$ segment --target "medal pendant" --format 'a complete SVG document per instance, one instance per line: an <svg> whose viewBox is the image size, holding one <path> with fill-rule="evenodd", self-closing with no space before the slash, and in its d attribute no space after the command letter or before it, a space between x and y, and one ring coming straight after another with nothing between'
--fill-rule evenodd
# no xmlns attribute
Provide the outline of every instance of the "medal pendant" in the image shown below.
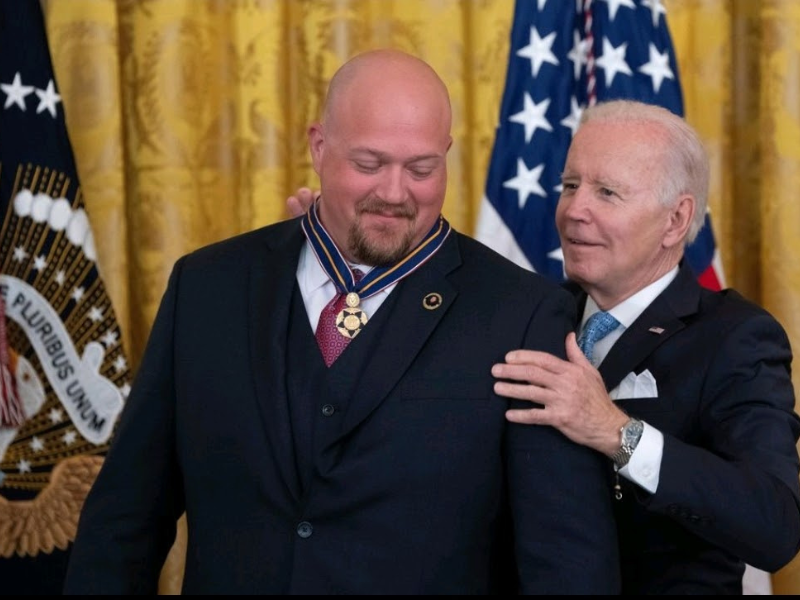
<svg viewBox="0 0 800 600"><path fill-rule="evenodd" d="M345 301L348 307L353 308L357 308L360 303L360 299L359 295L355 292L349 292L346 297Z"/></svg>
<svg viewBox="0 0 800 600"><path fill-rule="evenodd" d="M361 331L368 321L368 316L364 311L356 307L348 307L339 312L336 318L336 327L340 334L349 339L353 338ZM349 294L347 298L349 304L350 296L356 294Z"/></svg>

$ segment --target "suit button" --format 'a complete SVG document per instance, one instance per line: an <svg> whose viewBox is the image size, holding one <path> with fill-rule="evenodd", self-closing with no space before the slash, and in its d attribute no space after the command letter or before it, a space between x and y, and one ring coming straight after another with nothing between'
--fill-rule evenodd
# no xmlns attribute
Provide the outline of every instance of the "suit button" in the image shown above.
<svg viewBox="0 0 800 600"><path fill-rule="evenodd" d="M304 521L299 523L296 530L298 535L302 538L308 538L312 535L313 531L313 526L308 522Z"/></svg>
<svg viewBox="0 0 800 600"><path fill-rule="evenodd" d="M329 404L325 404L322 408L322 414L327 417L328 417L332 416L335 412L335 408L333 405Z"/></svg>

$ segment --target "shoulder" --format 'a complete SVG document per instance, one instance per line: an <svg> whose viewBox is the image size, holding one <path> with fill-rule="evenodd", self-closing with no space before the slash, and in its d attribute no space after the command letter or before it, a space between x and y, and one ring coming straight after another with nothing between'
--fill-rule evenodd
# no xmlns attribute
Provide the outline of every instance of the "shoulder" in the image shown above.
<svg viewBox="0 0 800 600"><path fill-rule="evenodd" d="M767 321L773 321L777 324L775 317L766 309L755 302L746 298L732 287L721 291L702 290L699 313L702 317L719 320L731 326L752 320Z"/></svg>
<svg viewBox="0 0 800 600"><path fill-rule="evenodd" d="M456 238L463 261L464 269L483 278L486 285L498 284L519 286L525 290L536 290L541 293L570 296L559 283L518 265L484 244L467 235L456 232Z"/></svg>
<svg viewBox="0 0 800 600"><path fill-rule="evenodd" d="M705 324L708 331L714 333L711 337L727 350L737 349L742 352L755 353L757 349L767 349L776 345L786 350L790 348L788 336L782 324L765 308L746 298L736 290L731 288L715 292L703 290L700 301L700 308L694 319Z"/></svg>
<svg viewBox="0 0 800 600"><path fill-rule="evenodd" d="M299 219L291 219L266 226L202 246L184 255L180 260L184 262L197 263L224 261L242 261L244 257L251 256L258 252L300 239L301 228Z"/></svg>

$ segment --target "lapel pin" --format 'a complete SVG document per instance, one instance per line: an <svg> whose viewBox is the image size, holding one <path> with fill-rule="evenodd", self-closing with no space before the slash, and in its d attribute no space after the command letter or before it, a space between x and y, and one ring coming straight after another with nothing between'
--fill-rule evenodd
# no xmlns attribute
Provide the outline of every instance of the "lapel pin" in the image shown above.
<svg viewBox="0 0 800 600"><path fill-rule="evenodd" d="M424 307L429 310L433 310L437 309L441 306L442 302L442 296L437 293L428 293L424 298L422 303Z"/></svg>
<svg viewBox="0 0 800 600"><path fill-rule="evenodd" d="M664 328L654 326L650 328L649 331L659 335L663 333L665 331Z"/></svg>

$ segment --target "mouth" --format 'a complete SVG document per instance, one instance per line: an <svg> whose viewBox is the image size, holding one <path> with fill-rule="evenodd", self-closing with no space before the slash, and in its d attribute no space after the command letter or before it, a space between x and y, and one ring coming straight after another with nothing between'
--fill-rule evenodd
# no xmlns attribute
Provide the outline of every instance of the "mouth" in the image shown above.
<svg viewBox="0 0 800 600"><path fill-rule="evenodd" d="M413 218L412 210L411 212L404 207L393 207L391 208L385 208L378 210L366 210L362 212L362 215L381 219L405 219L407 220Z"/></svg>
<svg viewBox="0 0 800 600"><path fill-rule="evenodd" d="M398 214L394 212L367 212L362 214L366 219L374 225L388 225L406 221L409 219L408 216L402 214Z"/></svg>
<svg viewBox="0 0 800 600"><path fill-rule="evenodd" d="M578 246L595 246L598 245L581 239L568 237L567 241L569 245Z"/></svg>

